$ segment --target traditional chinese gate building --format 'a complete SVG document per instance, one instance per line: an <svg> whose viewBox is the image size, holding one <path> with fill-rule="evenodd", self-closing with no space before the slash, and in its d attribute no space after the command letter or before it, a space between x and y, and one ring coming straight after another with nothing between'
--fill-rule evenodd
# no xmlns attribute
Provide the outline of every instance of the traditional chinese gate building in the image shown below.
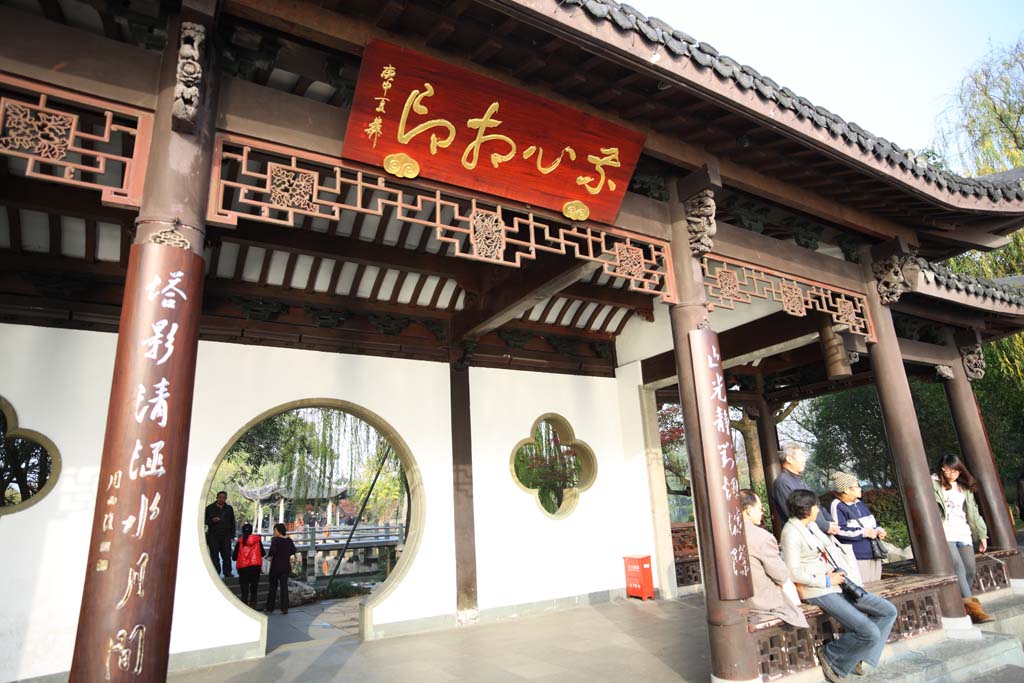
<svg viewBox="0 0 1024 683"><path fill-rule="evenodd" d="M299 405L330 405L354 412L389 434L411 484L412 531L398 567L362 608L366 639L444 627L623 594L622 555L651 554L661 597L678 591L655 416L657 392L674 386L685 415L715 679L749 682L763 672L743 610L750 588L736 498L737 470L723 418L729 402L758 405L768 478L778 472L772 405L872 382L878 391L920 574L952 574L907 380L914 373L944 382L964 456L979 479L992 540L1015 587L1024 577L999 480L970 383L984 371L979 346L1024 327L1024 292L1012 286L964 279L934 263L968 249L997 249L1024 220L1024 172L968 180L943 172L663 23L607 0L383 0L329 3L241 0L122 4L95 0L0 5L0 339L9 360L0 372L6 422L46 438L61 466L37 504L2 520L0 541L20 558L2 571L11 592L1 616L0 679L20 679L71 671L73 680L159 680L167 669L262 655L267 621L226 598L201 545L202 505L212 471L235 438L258 419ZM542 418L589 458L565 508L548 515L510 473L511 454ZM954 631L966 618L954 584L933 585L930 622Z"/></svg>

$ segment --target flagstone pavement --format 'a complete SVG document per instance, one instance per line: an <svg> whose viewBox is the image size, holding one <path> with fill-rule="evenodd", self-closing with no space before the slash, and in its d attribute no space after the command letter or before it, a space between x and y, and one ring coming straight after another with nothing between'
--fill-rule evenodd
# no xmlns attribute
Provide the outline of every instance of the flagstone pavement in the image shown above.
<svg viewBox="0 0 1024 683"><path fill-rule="evenodd" d="M176 683L253 683L350 681L354 683L516 682L593 683L600 681L642 681L649 683L710 680L710 658L702 595L692 595L673 601L620 600L483 625L366 642L335 635L342 630L315 625L327 621L302 609L290 611L288 628L296 630L285 638L276 624L271 629L271 652L265 658L175 673L168 678ZM300 638L304 628L310 639ZM280 645L274 648L275 631Z"/></svg>

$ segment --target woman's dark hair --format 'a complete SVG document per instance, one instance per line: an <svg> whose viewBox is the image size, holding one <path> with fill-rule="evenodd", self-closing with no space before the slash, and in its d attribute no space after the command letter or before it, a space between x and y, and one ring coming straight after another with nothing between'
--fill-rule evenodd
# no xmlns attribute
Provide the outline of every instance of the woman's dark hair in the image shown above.
<svg viewBox="0 0 1024 683"><path fill-rule="evenodd" d="M283 536L287 536L287 526L283 523L278 523L274 525L274 529L279 532Z"/></svg>
<svg viewBox="0 0 1024 683"><path fill-rule="evenodd" d="M798 519L805 519L809 514L812 508L819 503L817 496L812 491L805 489L798 489L791 492L787 499L787 506L791 517Z"/></svg>
<svg viewBox="0 0 1024 683"><path fill-rule="evenodd" d="M245 544L248 538L253 532L253 526L249 523L245 523L241 528L242 536L241 540L243 545Z"/></svg>
<svg viewBox="0 0 1024 683"><path fill-rule="evenodd" d="M946 478L942 470L946 468L954 469L959 471L959 476L957 481L961 488L975 492L977 491L977 481L967 469L961 458L955 454L948 454L938 459L934 471L944 489L948 490L951 488L951 484Z"/></svg>
<svg viewBox="0 0 1024 683"><path fill-rule="evenodd" d="M739 491L739 500L742 510L757 506L759 503L757 495L755 492L749 489L743 489Z"/></svg>

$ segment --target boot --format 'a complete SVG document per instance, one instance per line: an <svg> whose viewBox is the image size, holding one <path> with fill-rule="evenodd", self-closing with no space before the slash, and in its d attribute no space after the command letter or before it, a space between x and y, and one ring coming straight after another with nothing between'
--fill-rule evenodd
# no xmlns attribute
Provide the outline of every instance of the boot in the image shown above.
<svg viewBox="0 0 1024 683"><path fill-rule="evenodd" d="M978 599L973 597L963 598L966 613L971 619L973 623L985 623L995 621L995 618L984 612L983 608Z"/></svg>

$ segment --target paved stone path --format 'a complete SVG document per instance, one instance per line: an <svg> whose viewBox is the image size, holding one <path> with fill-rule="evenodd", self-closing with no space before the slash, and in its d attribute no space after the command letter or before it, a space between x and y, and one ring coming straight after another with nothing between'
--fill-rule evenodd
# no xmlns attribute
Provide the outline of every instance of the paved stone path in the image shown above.
<svg viewBox="0 0 1024 683"><path fill-rule="evenodd" d="M282 615L278 609L271 614L268 629L268 649L272 652L281 646L315 640L336 640L340 638L357 638L359 631L359 603L362 597L358 596L351 598L325 601L292 607L287 615Z"/></svg>
<svg viewBox="0 0 1024 683"><path fill-rule="evenodd" d="M172 674L168 680L184 683L242 683L354 681L360 683L493 683L534 681L542 683L595 683L599 681L642 681L650 683L709 680L710 662L702 596L689 596L676 601L619 601L497 623L369 642L340 638L311 638L305 642L280 645L265 658ZM306 608L296 611L294 628L301 629ZM317 633L312 619L306 631Z"/></svg>

